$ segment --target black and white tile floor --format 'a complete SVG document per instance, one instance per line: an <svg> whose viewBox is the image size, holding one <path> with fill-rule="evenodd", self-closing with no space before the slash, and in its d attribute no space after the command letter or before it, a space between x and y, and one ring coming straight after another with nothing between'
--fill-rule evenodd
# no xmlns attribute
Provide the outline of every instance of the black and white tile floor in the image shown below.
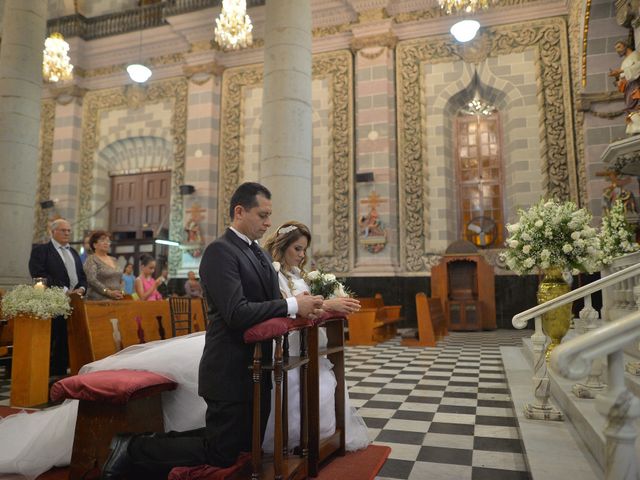
<svg viewBox="0 0 640 480"><path fill-rule="evenodd" d="M390 446L392 451L377 478L381 480L394 479L427 480L518 480L530 478L519 435L518 426L505 377L499 346L520 346L522 337L531 331L498 330L490 332L452 333L435 348L410 348L401 346L399 338L371 347L348 347L346 353L346 377L352 405L358 408L369 429L370 438L376 443ZM0 405L9 405L10 381L0 367Z"/></svg>
<svg viewBox="0 0 640 480"><path fill-rule="evenodd" d="M503 369L499 347L505 345L521 345L521 338L531 332L500 330L491 332L453 333L435 348L410 348L401 346L398 338L373 347L349 347L346 353L346 376L352 405L358 408L369 428L370 437L375 443L391 446L392 452L379 474L379 479L406 479L505 480L530 478L518 431L518 426Z"/></svg>

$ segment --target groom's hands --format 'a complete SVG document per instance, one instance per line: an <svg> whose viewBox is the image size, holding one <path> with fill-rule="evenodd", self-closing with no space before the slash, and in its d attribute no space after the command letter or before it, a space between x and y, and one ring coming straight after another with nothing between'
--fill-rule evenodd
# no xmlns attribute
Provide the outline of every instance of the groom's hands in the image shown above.
<svg viewBox="0 0 640 480"><path fill-rule="evenodd" d="M314 319L323 312L322 308L323 300L323 296L313 296L306 293L300 294L295 296L298 306L298 314L300 317Z"/></svg>

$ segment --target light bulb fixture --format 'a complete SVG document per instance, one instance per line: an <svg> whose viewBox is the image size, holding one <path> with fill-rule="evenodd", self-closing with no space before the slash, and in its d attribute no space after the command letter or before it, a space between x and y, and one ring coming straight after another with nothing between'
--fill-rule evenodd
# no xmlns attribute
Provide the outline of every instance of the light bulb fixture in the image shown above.
<svg viewBox="0 0 640 480"><path fill-rule="evenodd" d="M480 10L484 10L488 8L492 0L437 0L440 6L448 15L458 13L469 14Z"/></svg>
<svg viewBox="0 0 640 480"><path fill-rule="evenodd" d="M214 31L216 43L222 48L226 50L235 50L252 45L252 32L253 26L250 18L246 11L246 0L223 0L221 13L216 20L216 26Z"/></svg>
<svg viewBox="0 0 640 480"><path fill-rule="evenodd" d="M458 22L453 25L450 30L451 33L457 41L462 43L467 42L473 39L476 35L480 27L480 23L475 20L471 20L467 19Z"/></svg>
<svg viewBox="0 0 640 480"><path fill-rule="evenodd" d="M68 54L70 48L68 43L64 39L62 34L55 32L50 35L45 41L45 47L43 51L43 76L45 81L52 83L69 80L72 78L72 74L73 66L70 61Z"/></svg>
<svg viewBox="0 0 640 480"><path fill-rule="evenodd" d="M157 244L165 245L169 246L180 247L181 246L179 242L163 239L156 239L155 242Z"/></svg>
<svg viewBox="0 0 640 480"><path fill-rule="evenodd" d="M142 64L135 63L127 66L126 70L132 80L137 83L144 83L152 76L152 72L149 68Z"/></svg>

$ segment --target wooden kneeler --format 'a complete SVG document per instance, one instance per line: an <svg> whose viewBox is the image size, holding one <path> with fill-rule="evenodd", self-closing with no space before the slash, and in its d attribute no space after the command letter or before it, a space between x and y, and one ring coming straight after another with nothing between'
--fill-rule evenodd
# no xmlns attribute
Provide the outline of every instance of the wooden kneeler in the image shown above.
<svg viewBox="0 0 640 480"><path fill-rule="evenodd" d="M77 399L79 403L69 476L70 480L84 479L87 473L93 470L99 473L109 454L111 440L115 434L123 432L139 433L164 431L160 392L175 389L177 385L174 381L153 372L126 370L114 370L112 371L99 371L65 378L57 382L52 386L50 394L52 400Z"/></svg>
<svg viewBox="0 0 640 480"><path fill-rule="evenodd" d="M252 471L251 480L266 479L298 480L307 478L308 474L307 372L309 360L306 344L307 327L312 325L306 320L293 320L289 318L273 318L257 325L246 331L244 335L245 342L254 344L254 358L252 368L253 390ZM274 450L272 462L263 462L262 450L260 397L262 375L272 373L274 377ZM300 444L296 455L289 455L288 437L287 372L300 366L300 421ZM288 356L287 333L294 330L300 330L300 357L292 357ZM275 340L275 347L273 359L262 359L261 341Z"/></svg>
<svg viewBox="0 0 640 480"><path fill-rule="evenodd" d="M310 477L316 477L320 469L320 464L334 454L340 456L345 456L346 435L345 430L345 391L346 387L344 373L344 323L345 317L327 312L309 331L309 380L308 384L309 392L309 473ZM335 393L335 405L336 427L334 434L324 439L320 439L320 414L319 359L324 356L328 357L332 364L337 383ZM328 342L326 348L319 349L319 327L326 327Z"/></svg>

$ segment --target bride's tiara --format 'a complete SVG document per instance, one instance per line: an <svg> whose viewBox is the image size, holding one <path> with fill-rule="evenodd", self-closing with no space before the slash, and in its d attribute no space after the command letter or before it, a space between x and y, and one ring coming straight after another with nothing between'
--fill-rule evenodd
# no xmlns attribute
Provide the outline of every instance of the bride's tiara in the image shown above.
<svg viewBox="0 0 640 480"><path fill-rule="evenodd" d="M280 228L277 232L277 235L281 235L286 234L293 231L297 229L298 227L294 225L290 225L290 226Z"/></svg>

